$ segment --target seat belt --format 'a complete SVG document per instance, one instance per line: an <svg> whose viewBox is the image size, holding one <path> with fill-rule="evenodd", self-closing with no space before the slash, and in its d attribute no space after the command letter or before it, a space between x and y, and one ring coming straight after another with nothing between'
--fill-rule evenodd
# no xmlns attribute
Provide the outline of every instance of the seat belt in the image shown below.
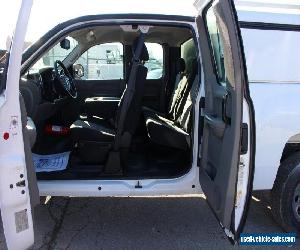
<svg viewBox="0 0 300 250"><path fill-rule="evenodd" d="M116 125L116 132L112 150L109 154L105 167L105 172L108 174L121 174L122 170L121 166L120 147L121 146L125 120L129 109L130 104L134 95L135 89L135 83L137 71L140 61L139 59L142 52L143 47L145 39L145 36L149 29L140 28L141 32L138 41L137 46L134 52L132 61L132 65L128 81L126 88L124 92L124 97L121 98L120 108L120 112L117 116Z"/></svg>
<svg viewBox="0 0 300 250"><path fill-rule="evenodd" d="M138 41L137 46L134 52L132 65L128 81L125 92L125 95L123 99L123 103L121 103L121 107L120 114L119 118L117 122L117 128L114 143L113 150L116 151L120 148L121 143L121 139L124 127L124 124L128 110L132 100L135 90L135 82L137 71L140 61L139 59L143 48L146 33L141 32Z"/></svg>

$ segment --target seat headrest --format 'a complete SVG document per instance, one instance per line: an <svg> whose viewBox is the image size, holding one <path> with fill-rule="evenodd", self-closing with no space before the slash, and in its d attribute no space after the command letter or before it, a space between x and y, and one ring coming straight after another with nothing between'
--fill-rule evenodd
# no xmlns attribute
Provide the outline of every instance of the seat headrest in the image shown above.
<svg viewBox="0 0 300 250"><path fill-rule="evenodd" d="M141 53L139 57L140 60L143 61L147 61L149 60L149 56L147 48L144 42L143 47ZM134 41L132 47L132 52L134 56L134 54L138 44L139 38L137 37Z"/></svg>
<svg viewBox="0 0 300 250"><path fill-rule="evenodd" d="M176 70L179 74L180 73L184 72L186 67L185 60L183 58L179 58L176 64Z"/></svg>

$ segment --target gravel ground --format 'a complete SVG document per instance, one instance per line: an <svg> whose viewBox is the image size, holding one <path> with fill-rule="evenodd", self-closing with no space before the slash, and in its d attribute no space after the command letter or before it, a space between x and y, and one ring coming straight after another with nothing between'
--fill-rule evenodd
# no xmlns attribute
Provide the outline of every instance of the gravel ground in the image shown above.
<svg viewBox="0 0 300 250"><path fill-rule="evenodd" d="M46 204L38 206L35 210L35 244L31 249L159 249L257 249L262 248L231 246L203 198L192 196L194 197L144 198L80 198L54 197ZM280 227L272 219L266 193L255 193L252 200L248 218L244 232L282 232ZM0 237L0 248L5 250L5 243L2 231ZM299 242L293 249L300 248Z"/></svg>

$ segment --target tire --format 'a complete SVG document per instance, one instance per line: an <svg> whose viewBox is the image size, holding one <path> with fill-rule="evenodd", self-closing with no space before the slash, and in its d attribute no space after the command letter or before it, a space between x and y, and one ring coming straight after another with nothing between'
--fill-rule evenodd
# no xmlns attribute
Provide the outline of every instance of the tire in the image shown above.
<svg viewBox="0 0 300 250"><path fill-rule="evenodd" d="M300 232L300 152L297 152L284 160L281 164L278 171L273 187L271 191L271 199L272 213L274 218L286 232Z"/></svg>

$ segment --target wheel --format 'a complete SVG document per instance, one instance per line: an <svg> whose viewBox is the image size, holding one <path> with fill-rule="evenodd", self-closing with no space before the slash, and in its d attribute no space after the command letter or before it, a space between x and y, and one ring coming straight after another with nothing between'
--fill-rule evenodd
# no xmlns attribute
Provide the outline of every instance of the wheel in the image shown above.
<svg viewBox="0 0 300 250"><path fill-rule="evenodd" d="M282 227L285 231L290 232L296 232L300 231L300 152L297 152L283 161L280 166L271 192L271 199L272 213L274 218Z"/></svg>

